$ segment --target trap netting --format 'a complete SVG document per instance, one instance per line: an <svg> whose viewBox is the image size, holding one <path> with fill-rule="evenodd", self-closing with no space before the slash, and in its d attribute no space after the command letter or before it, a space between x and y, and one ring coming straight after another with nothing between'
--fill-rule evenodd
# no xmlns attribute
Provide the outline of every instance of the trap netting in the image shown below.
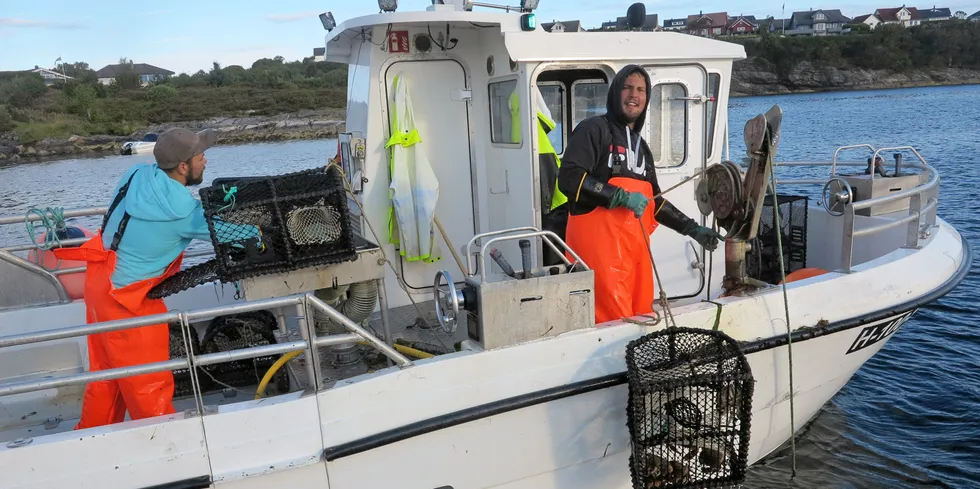
<svg viewBox="0 0 980 489"><path fill-rule="evenodd" d="M668 328L629 342L626 354L629 388L627 417L632 446L630 469L634 488L708 488L737 487L744 479L747 466L752 398L754 382L748 363L735 341L718 331L688 328Z"/></svg>
<svg viewBox="0 0 980 489"><path fill-rule="evenodd" d="M225 281L306 267L350 261L356 258L355 244L348 213L348 205L341 173L333 168L317 168L309 170L272 177L215 180L211 186L200 191L203 210L210 229L221 279Z"/></svg>
<svg viewBox="0 0 980 489"><path fill-rule="evenodd" d="M199 193L215 253L214 259L179 272L151 290L150 298L161 298L212 281L231 282L254 276L288 271L308 267L335 264L356 259L356 247L342 175L336 168L318 168L310 170L270 177L215 178L210 187L202 188Z"/></svg>

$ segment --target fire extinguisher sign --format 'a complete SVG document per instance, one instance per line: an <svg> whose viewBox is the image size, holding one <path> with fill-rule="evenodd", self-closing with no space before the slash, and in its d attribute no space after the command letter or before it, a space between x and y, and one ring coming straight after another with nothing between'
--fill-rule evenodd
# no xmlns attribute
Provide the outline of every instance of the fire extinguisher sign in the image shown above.
<svg viewBox="0 0 980 489"><path fill-rule="evenodd" d="M391 31L388 37L388 53L409 53L409 44L408 31Z"/></svg>

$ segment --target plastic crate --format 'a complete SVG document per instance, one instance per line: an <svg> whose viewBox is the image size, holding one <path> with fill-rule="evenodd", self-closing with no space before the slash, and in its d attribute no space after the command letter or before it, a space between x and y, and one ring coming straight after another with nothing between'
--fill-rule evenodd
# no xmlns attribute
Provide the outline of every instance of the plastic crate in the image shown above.
<svg viewBox="0 0 980 489"><path fill-rule="evenodd" d="M216 179L211 186L200 190L202 205L216 255L218 277L223 281L233 281L252 276L356 260L355 241L350 222L347 197L340 173L334 169L318 168L279 176ZM256 236L256 228L262 233Z"/></svg>
<svg viewBox="0 0 980 489"><path fill-rule="evenodd" d="M747 361L734 340L719 331L689 328L667 328L628 343L626 356L628 383L627 421L632 444L630 466L633 488L695 488L736 487L743 482L746 475L754 381Z"/></svg>

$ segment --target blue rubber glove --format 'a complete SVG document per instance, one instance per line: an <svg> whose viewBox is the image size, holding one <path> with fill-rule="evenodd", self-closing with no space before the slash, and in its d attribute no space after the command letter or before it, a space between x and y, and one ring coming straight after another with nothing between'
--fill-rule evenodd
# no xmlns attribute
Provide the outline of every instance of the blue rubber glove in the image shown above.
<svg viewBox="0 0 980 489"><path fill-rule="evenodd" d="M627 192L621 189L617 189L612 198L610 205L610 209L621 207L626 207L632 211L637 219L641 217L649 201L643 194L636 192Z"/></svg>

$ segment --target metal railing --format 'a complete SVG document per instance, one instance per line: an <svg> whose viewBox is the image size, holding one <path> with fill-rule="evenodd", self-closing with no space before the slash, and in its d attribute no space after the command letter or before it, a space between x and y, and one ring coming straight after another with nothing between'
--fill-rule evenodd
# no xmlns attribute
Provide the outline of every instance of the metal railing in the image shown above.
<svg viewBox="0 0 980 489"><path fill-rule="evenodd" d="M140 365L79 373L56 378L0 383L0 397L92 382L185 368L189 371L198 412L204 413L203 399L196 373L197 367L298 351L303 351L314 360L305 362L310 385L317 392L324 385L320 376L317 348L355 342L366 342L378 350L400 367L412 366L412 361L377 337L310 293L187 311L173 311L165 313L8 336L0 336L0 349L109 332L164 323L179 322L184 339L184 357ZM189 347L191 320L211 318L222 315L295 306L302 311L298 316L302 340L196 355ZM350 333L318 337L312 319L314 310L324 313L333 321L344 326Z"/></svg>
<svg viewBox="0 0 980 489"><path fill-rule="evenodd" d="M40 253L43 249L37 243L15 244L0 248L0 260L16 265L44 278L52 284L63 302L69 302L68 294L58 277L64 275L83 272L88 268L83 265L49 270L13 253L34 250ZM106 207L92 207L86 208L65 210L62 214L64 218L91 216L102 216L109 209ZM39 221L43 218L34 212L27 216L0 216L0 226L7 225L23 225L26 219L33 221ZM90 237L61 240L57 242L48 243L53 247L77 246L89 241ZM183 257L188 258L209 257L214 255L214 249L202 249L185 251ZM51 217L50 213L45 217Z"/></svg>
<svg viewBox="0 0 980 489"><path fill-rule="evenodd" d="M872 153L870 179L875 180L874 164L879 154L889 151L910 151L921 163L904 163L902 168L916 169L926 173L927 179L925 183L920 183L914 187L885 195L855 202L853 193L844 208L843 219L843 233L841 255L841 270L849 273L853 266L853 256L854 238L869 236L904 225L908 228L903 246L907 248L918 248L925 229L935 225L935 220L923 221L923 216L928 215L938 208L938 199L934 197L923 198L939 185L939 175L937 170L929 165L919 152L910 146L903 146L876 148L869 144L859 144L838 147L835 151L831 162L808 161L776 162L774 166L796 166L805 167L830 166L830 178L836 178L838 166L868 167L868 163L854 162L838 162L838 156L843 150L856 149L866 149ZM856 230L855 223L857 212L899 201L904 199L909 199L908 215L879 224ZM776 184L806 185L811 184L825 185L830 179L779 179ZM902 159L896 158L896 170Z"/></svg>

